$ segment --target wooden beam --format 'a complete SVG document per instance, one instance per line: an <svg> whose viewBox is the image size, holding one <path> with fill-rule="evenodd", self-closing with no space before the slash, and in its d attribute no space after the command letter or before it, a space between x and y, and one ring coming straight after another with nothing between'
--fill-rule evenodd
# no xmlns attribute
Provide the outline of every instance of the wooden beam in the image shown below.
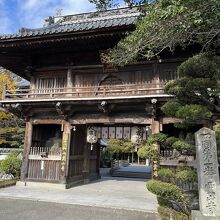
<svg viewBox="0 0 220 220"><path fill-rule="evenodd" d="M68 65L56 66L52 66L37 68L34 70L37 72L46 71L61 70L68 70L70 68L72 70L89 70L87 71L95 69L95 71L96 71L103 68L103 65L99 64L100 65L80 65L74 66Z"/></svg>
<svg viewBox="0 0 220 220"><path fill-rule="evenodd" d="M77 115L76 117L72 118L69 119L69 120L71 124L144 124L144 125L148 124L152 124L152 118L142 117L144 116L139 116L134 114L130 115L124 115L112 116L96 114L91 114L87 115Z"/></svg>
<svg viewBox="0 0 220 220"><path fill-rule="evenodd" d="M62 121L64 120L60 119L32 119L30 120L34 125L39 124L62 124Z"/></svg>
<svg viewBox="0 0 220 220"><path fill-rule="evenodd" d="M159 121L163 124L172 124L177 123L182 121L183 120L171 117L164 117Z"/></svg>

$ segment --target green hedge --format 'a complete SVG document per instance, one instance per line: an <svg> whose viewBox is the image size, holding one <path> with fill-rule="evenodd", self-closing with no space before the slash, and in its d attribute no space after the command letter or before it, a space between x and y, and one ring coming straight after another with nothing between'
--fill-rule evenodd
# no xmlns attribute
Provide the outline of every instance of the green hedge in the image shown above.
<svg viewBox="0 0 220 220"><path fill-rule="evenodd" d="M19 179L11 179L7 180L0 180L0 188L6 187L9 186L15 185L18 180Z"/></svg>
<svg viewBox="0 0 220 220"><path fill-rule="evenodd" d="M151 181L147 182L147 186L146 184L148 190L156 195L167 199L170 200L178 202L184 202L185 200L185 196L181 189L177 186L173 184L159 181L160 180L149 180Z"/></svg>

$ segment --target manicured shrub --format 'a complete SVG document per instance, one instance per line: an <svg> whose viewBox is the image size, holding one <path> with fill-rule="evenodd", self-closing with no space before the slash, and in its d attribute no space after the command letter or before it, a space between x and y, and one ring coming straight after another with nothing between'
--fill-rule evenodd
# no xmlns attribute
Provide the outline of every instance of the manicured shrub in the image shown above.
<svg viewBox="0 0 220 220"><path fill-rule="evenodd" d="M168 148L171 148L173 144L174 143L179 140L177 139L179 138L173 137L168 137L165 142L165 146Z"/></svg>
<svg viewBox="0 0 220 220"><path fill-rule="evenodd" d="M194 147L188 143L182 140L177 140L179 141L174 142L172 146L172 148L178 150L180 152L192 152Z"/></svg>
<svg viewBox="0 0 220 220"><path fill-rule="evenodd" d="M148 158L154 161L158 161L160 156L160 155L157 149L156 150L153 146L145 145L143 146L139 149L137 153L139 157L144 159L147 158Z"/></svg>
<svg viewBox="0 0 220 220"><path fill-rule="evenodd" d="M157 195L157 199L159 206L170 207L168 208L173 208L172 201L171 203L168 199L158 196Z"/></svg>
<svg viewBox="0 0 220 220"><path fill-rule="evenodd" d="M164 144L167 138L167 135L162 133L156 133L158 134L153 134L148 137L147 142L148 145L151 145L156 143L162 145Z"/></svg>
<svg viewBox="0 0 220 220"><path fill-rule="evenodd" d="M196 171L189 168L184 168L183 170L177 171L177 173L175 175L176 180L181 182L184 183L197 182L197 175Z"/></svg>
<svg viewBox="0 0 220 220"><path fill-rule="evenodd" d="M15 177L19 177L20 176L20 172L22 163L21 159L18 158L16 153L12 153L6 157L0 164L0 171L5 173L7 174L11 174Z"/></svg>
<svg viewBox="0 0 220 220"><path fill-rule="evenodd" d="M170 169L166 168L161 168L160 170L159 168L158 174L158 178L163 181L168 182L173 182L175 177L175 173Z"/></svg>
<svg viewBox="0 0 220 220"><path fill-rule="evenodd" d="M191 219L189 215L186 214L181 212L177 212L174 210L170 208L162 206L158 207L158 212L160 216L160 219L163 220L171 220L169 219L178 220L189 220Z"/></svg>
<svg viewBox="0 0 220 220"><path fill-rule="evenodd" d="M164 182L157 180L149 180L151 181L147 182L147 189L151 192L157 195L158 196L165 198L172 201L180 202L184 202L185 198L185 196L181 189L177 186L173 184Z"/></svg>

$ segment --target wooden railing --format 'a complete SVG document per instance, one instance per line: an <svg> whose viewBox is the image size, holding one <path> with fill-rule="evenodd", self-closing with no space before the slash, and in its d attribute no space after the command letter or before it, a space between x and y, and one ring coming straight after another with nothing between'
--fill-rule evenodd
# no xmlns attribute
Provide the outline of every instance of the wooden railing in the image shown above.
<svg viewBox="0 0 220 220"><path fill-rule="evenodd" d="M164 94L164 84L123 84L125 85L103 86L82 87L62 88L54 88L32 89L25 89L9 90L5 90L2 97L2 100L9 100L13 99L17 100L24 99L43 99L66 98L87 98L104 97L137 96L142 96L160 94Z"/></svg>

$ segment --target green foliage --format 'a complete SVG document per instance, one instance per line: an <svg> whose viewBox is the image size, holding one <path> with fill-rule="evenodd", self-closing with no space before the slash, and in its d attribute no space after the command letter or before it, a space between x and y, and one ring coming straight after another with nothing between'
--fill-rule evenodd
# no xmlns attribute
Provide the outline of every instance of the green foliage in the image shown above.
<svg viewBox="0 0 220 220"><path fill-rule="evenodd" d="M172 148L177 150L180 151L188 150L192 148L192 146L184 141L183 140L179 140L175 142L174 142L172 146Z"/></svg>
<svg viewBox="0 0 220 220"><path fill-rule="evenodd" d="M176 172L175 176L176 180L182 182L182 183L186 183L197 182L197 175L196 171L189 168L183 168L185 169Z"/></svg>
<svg viewBox="0 0 220 220"><path fill-rule="evenodd" d="M7 113L5 113L1 115L3 116L2 119L0 115L0 147L5 148L23 148L24 138L24 131L25 133L24 122L20 119L19 119L11 114Z"/></svg>
<svg viewBox="0 0 220 220"><path fill-rule="evenodd" d="M192 145L195 145L195 134L193 133L187 133L185 140L186 142Z"/></svg>
<svg viewBox="0 0 220 220"><path fill-rule="evenodd" d="M179 141L174 142L172 146L172 148L177 150L178 151L182 154L185 153L183 154L194 155L195 153L195 145L193 144L188 143L184 140L177 140Z"/></svg>
<svg viewBox="0 0 220 220"><path fill-rule="evenodd" d="M158 144L160 145L164 144L167 138L167 135L162 133L157 133L159 134L153 134L149 136L148 137L146 143L141 146L138 151L138 155L139 157L144 159L148 158L154 160L154 161L158 161L160 157L160 155L158 151Z"/></svg>
<svg viewBox="0 0 220 220"><path fill-rule="evenodd" d="M109 154L114 154L114 153L118 154L123 153L128 153L133 151L133 145L131 141L127 139L109 139L108 143L108 147L107 150L111 153Z"/></svg>
<svg viewBox="0 0 220 220"><path fill-rule="evenodd" d="M23 147L24 135L24 121L11 114L0 109L0 148L21 148ZM7 89L11 90L15 89L16 82L12 76L8 71L4 70L0 72L0 97L3 89L3 85L7 85Z"/></svg>
<svg viewBox="0 0 220 220"><path fill-rule="evenodd" d="M180 77L187 77L200 78L204 78L214 80L219 80L220 78L220 71L219 67L220 63L220 58L218 57L208 56L204 54L200 54L190 58L183 63L178 67L178 73Z"/></svg>
<svg viewBox="0 0 220 220"><path fill-rule="evenodd" d="M185 196L181 189L175 185L170 183L162 182L158 180L151 180L147 182L147 189L151 192L157 195L158 196L168 199L172 201L183 202L185 201Z"/></svg>
<svg viewBox="0 0 220 220"><path fill-rule="evenodd" d="M21 159L18 158L18 156L17 152L14 152L12 153L5 158L0 164L0 171L5 173L7 174L11 174L15 177L19 177L20 176L20 172L22 163Z"/></svg>
<svg viewBox="0 0 220 220"><path fill-rule="evenodd" d="M160 109L167 115L178 118L182 119L186 122L190 123L190 121L194 122L203 119L210 119L212 115L212 112L205 106L200 105L196 104L189 104L181 105L177 102L173 101L169 101Z"/></svg>
<svg viewBox="0 0 220 220"><path fill-rule="evenodd" d="M158 208L158 212L160 216L161 220L170 220L172 218L174 220L189 220L191 219L190 216L182 212L177 212L171 208L164 206L159 206Z"/></svg>
<svg viewBox="0 0 220 220"><path fill-rule="evenodd" d="M148 137L147 140L147 144L149 145L156 144L160 144L160 145L164 144L167 138L167 135L162 133L156 133L158 134L153 134Z"/></svg>
<svg viewBox="0 0 220 220"><path fill-rule="evenodd" d="M102 55L103 61L107 63L111 63L117 65L125 65L141 57L149 59L156 57L161 54L161 52L169 50L169 51L173 52L177 46L185 47L196 43L201 45L201 51L209 51L216 52L218 48L220 40L219 38L220 14L219 12L220 4L219 0L211 0L207 1L201 0L188 1L182 0L160 0L149 3L145 3L140 9L142 17L139 21L136 27L136 30L129 34L122 40L118 44L115 48L111 49L105 54ZM96 0L96 2L102 2L102 0Z"/></svg>
<svg viewBox="0 0 220 220"><path fill-rule="evenodd" d="M172 100L170 101L165 103L161 108L161 109L166 115L176 117L176 112L177 112L180 107L181 109L181 105L178 101L174 100ZM168 82L167 86L168 88L168 85L172 85L173 81L169 81L171 82Z"/></svg>
<svg viewBox="0 0 220 220"><path fill-rule="evenodd" d="M158 161L160 157L160 155L158 151L158 149L157 149L151 145L146 144L141 147L140 148L137 153L139 157L144 159L148 158L153 160L154 161Z"/></svg>
<svg viewBox="0 0 220 220"><path fill-rule="evenodd" d="M173 207L172 202L163 197L157 196L157 199L159 206L169 207L172 208Z"/></svg>
<svg viewBox="0 0 220 220"><path fill-rule="evenodd" d="M166 182L173 182L174 178L175 178L175 174L171 169L165 168L161 168L160 170L159 168L158 174L158 178Z"/></svg>
<svg viewBox="0 0 220 220"><path fill-rule="evenodd" d="M159 169L158 174L158 178L163 181L166 182L170 182L174 183L178 181L180 184L180 182L185 183L192 183L197 182L197 172L189 167L181 166L175 171L168 168L163 168Z"/></svg>
<svg viewBox="0 0 220 220"><path fill-rule="evenodd" d="M166 84L165 91L167 93L175 96L175 101L170 101L164 105L161 109L165 114L170 115L177 118L183 119L183 125L191 124L200 123L204 120L213 120L213 115L219 114L220 108L218 105L219 101L220 101L219 96L220 91L219 87L220 67L220 57L216 56L209 56L201 54L190 58L181 64L178 69L178 72L181 77L179 79L171 81Z"/></svg>
<svg viewBox="0 0 220 220"><path fill-rule="evenodd" d="M174 137L168 137L165 142L165 146L168 148L171 148L174 142L178 141L178 138Z"/></svg>
<svg viewBox="0 0 220 220"><path fill-rule="evenodd" d="M102 11L104 11L110 8L112 8L119 7L122 1L118 0L89 0L90 3L94 3L96 6L97 10ZM123 2L129 6L139 5L145 2L145 0L123 0L125 1Z"/></svg>
<svg viewBox="0 0 220 220"><path fill-rule="evenodd" d="M212 114L208 109L206 106L202 106L197 104L186 104L178 109L176 113L176 117L179 118L186 120L190 120L197 121L201 119L206 119L211 118Z"/></svg>

